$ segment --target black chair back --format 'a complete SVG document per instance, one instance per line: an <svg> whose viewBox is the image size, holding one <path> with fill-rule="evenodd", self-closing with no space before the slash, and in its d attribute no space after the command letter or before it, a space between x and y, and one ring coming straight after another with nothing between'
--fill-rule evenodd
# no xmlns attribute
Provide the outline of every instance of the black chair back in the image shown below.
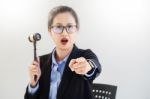
<svg viewBox="0 0 150 99"><path fill-rule="evenodd" d="M92 91L95 98L96 99L115 99L116 96L117 86L105 84L102 84L94 83L92 87Z"/></svg>

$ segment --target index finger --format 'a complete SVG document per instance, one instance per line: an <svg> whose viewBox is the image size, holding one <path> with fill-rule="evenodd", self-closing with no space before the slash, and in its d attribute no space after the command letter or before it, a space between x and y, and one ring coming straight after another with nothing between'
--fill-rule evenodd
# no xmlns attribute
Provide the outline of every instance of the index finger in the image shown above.
<svg viewBox="0 0 150 99"><path fill-rule="evenodd" d="M70 67L74 66L72 65L76 63L76 59L72 59L69 64L69 68Z"/></svg>

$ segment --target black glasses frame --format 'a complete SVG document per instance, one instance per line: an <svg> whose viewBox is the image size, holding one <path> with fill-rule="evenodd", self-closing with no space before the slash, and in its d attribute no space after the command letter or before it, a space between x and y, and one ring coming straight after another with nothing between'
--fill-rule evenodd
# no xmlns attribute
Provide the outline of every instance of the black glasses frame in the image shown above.
<svg viewBox="0 0 150 99"><path fill-rule="evenodd" d="M67 33L73 33L69 31L68 27L71 26L76 27L76 31L77 29L77 25L65 25L67 26L59 25L63 28L62 29L60 33L56 33L54 30L53 32L57 34L62 34L64 30L65 29ZM57 25L55 26L49 26L50 30L51 30L55 27L57 27Z"/></svg>

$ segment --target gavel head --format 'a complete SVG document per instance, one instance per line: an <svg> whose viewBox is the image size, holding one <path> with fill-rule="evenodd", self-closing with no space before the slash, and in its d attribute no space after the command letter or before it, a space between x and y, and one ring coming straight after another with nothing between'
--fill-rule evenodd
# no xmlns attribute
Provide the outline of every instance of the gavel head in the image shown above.
<svg viewBox="0 0 150 99"><path fill-rule="evenodd" d="M34 33L30 35L29 36L28 38L30 42L35 42L40 40L41 39L41 35L38 33Z"/></svg>

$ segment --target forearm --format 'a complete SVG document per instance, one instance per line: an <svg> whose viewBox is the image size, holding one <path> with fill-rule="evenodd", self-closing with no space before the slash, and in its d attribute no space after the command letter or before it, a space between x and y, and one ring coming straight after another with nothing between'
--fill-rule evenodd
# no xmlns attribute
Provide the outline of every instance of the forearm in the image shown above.
<svg viewBox="0 0 150 99"><path fill-rule="evenodd" d="M38 88L39 90L39 85L38 85L34 88L32 88L29 84L26 89L26 92L24 96L24 99L38 99L38 95L39 91Z"/></svg>

